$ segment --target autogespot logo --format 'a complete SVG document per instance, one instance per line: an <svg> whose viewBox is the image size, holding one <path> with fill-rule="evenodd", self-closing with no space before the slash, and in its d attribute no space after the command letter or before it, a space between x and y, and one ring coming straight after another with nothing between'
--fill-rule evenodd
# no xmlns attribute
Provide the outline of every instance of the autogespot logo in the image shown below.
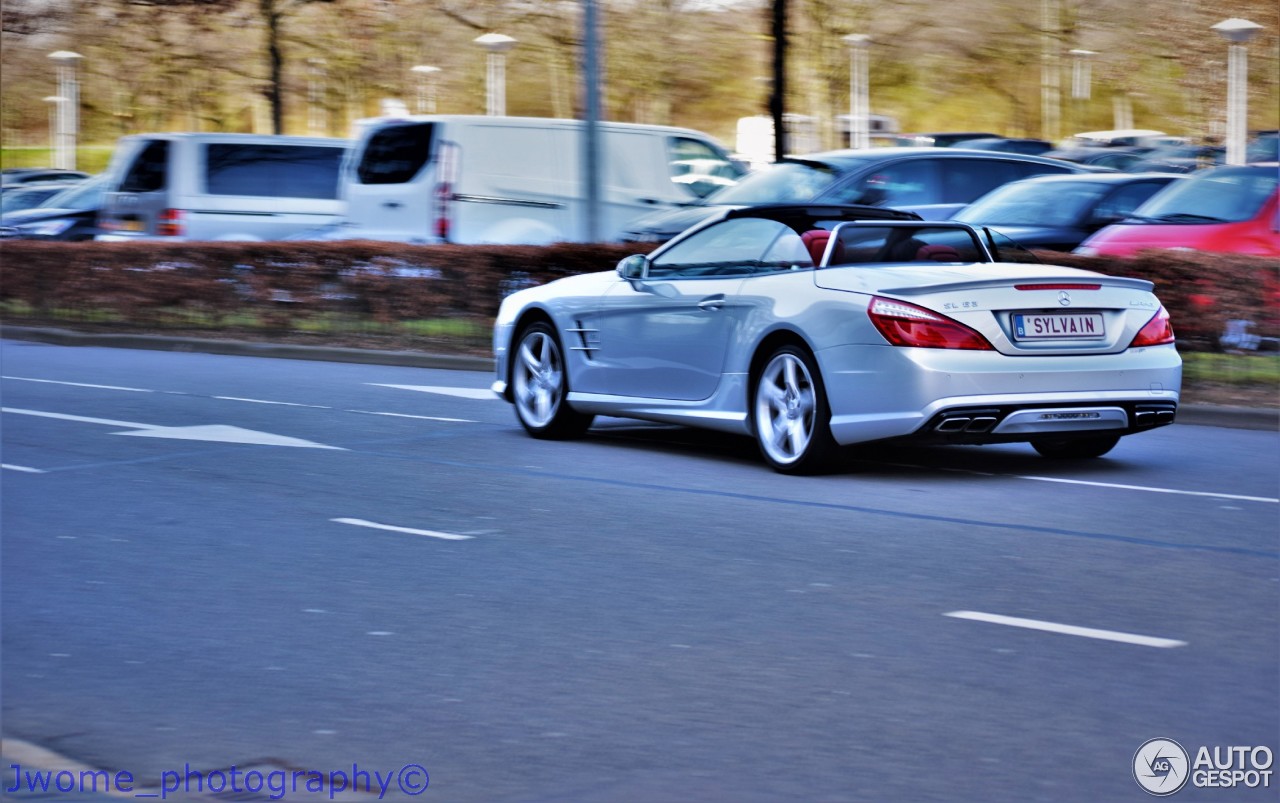
<svg viewBox="0 0 1280 803"><path fill-rule="evenodd" d="M1135 781L1147 792L1156 796L1164 796L1176 793L1186 784L1189 774L1189 756L1180 744L1172 739L1156 738L1143 743L1134 755L1132 770Z"/></svg>

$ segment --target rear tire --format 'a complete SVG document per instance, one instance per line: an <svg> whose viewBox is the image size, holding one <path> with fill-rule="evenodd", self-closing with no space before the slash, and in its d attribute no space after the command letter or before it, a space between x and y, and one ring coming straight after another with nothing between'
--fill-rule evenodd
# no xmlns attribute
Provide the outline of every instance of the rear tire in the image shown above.
<svg viewBox="0 0 1280 803"><path fill-rule="evenodd" d="M830 430L830 412L823 384L814 358L805 349L788 345L777 349L769 358L755 383L752 408L752 423L758 446L766 462L776 471L786 474L814 474L830 468L838 449Z"/></svg>
<svg viewBox="0 0 1280 803"><path fill-rule="evenodd" d="M1079 438L1045 439L1032 440L1031 445L1042 456L1055 459L1085 459L1102 457L1118 444L1120 435L1099 435Z"/></svg>
<svg viewBox="0 0 1280 803"><path fill-rule="evenodd" d="M595 416L579 413L570 408L567 401L569 388L563 350L552 326L544 322L536 322L521 331L516 340L516 346L512 353L512 385L514 406L520 423L534 438L559 440L581 436L590 426Z"/></svg>

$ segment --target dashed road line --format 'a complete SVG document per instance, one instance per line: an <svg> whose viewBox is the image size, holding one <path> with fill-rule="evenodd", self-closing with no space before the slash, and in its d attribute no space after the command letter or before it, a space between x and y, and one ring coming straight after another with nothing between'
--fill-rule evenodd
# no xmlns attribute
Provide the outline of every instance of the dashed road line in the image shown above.
<svg viewBox="0 0 1280 803"><path fill-rule="evenodd" d="M153 393L154 390L129 387L73 382L12 376L4 375L0 375L0 379L18 381L51 384L98 389L114 390L128 392Z"/></svg>
<svg viewBox="0 0 1280 803"><path fill-rule="evenodd" d="M394 417L445 422L458 423L480 423L474 420L457 418L434 416L418 415L397 413L361 410L343 410L345 412L390 417Z"/></svg>
<svg viewBox="0 0 1280 803"><path fill-rule="evenodd" d="M30 467L11 464L0 464L0 469L20 472L24 473L41 474L47 473L43 470Z"/></svg>
<svg viewBox="0 0 1280 803"><path fill-rule="evenodd" d="M329 406L299 403L238 397L220 396L213 396L212 399L271 405L320 409L335 409Z"/></svg>
<svg viewBox="0 0 1280 803"><path fill-rule="evenodd" d="M1109 630L1077 626L1045 621L972 611L954 611L943 615L948 617L1061 634L1166 649L1187 646L1187 642L1183 641Z"/></svg>
<svg viewBox="0 0 1280 803"><path fill-rule="evenodd" d="M462 387L430 386L405 385L400 384L365 383L377 387L383 387L450 396L467 399L476 400L496 401L500 399L492 390Z"/></svg>
<svg viewBox="0 0 1280 803"><path fill-rule="evenodd" d="M474 536L449 533L384 524L353 518L333 518L331 522L401 533L417 535L445 540L471 540Z"/></svg>
<svg viewBox="0 0 1280 803"><path fill-rule="evenodd" d="M1233 500L1280 504L1280 498L1261 497L1213 492L1193 491L1154 487L1048 477L1020 475L1013 475L1018 479L1079 485L1126 490L1168 494L1229 499Z"/></svg>

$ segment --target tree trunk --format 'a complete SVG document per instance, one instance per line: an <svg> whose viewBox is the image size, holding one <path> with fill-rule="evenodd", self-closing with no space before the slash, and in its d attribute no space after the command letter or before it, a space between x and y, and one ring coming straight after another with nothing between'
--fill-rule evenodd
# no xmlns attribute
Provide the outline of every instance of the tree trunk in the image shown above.
<svg viewBox="0 0 1280 803"><path fill-rule="evenodd" d="M267 27L267 39L269 59L269 81L266 93L271 109L273 133L277 135L283 134L283 59L280 42L280 31L282 14L277 5L277 0L259 0L260 8Z"/></svg>

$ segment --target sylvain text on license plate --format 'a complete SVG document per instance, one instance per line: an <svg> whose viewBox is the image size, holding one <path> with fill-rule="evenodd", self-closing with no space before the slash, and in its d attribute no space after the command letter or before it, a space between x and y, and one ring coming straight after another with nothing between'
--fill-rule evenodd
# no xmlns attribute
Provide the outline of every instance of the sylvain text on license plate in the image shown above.
<svg viewBox="0 0 1280 803"><path fill-rule="evenodd" d="M1013 316L1014 332L1015 340L1066 339L1097 339L1105 337L1103 317L1098 313L1063 313L1029 314L1018 313Z"/></svg>

